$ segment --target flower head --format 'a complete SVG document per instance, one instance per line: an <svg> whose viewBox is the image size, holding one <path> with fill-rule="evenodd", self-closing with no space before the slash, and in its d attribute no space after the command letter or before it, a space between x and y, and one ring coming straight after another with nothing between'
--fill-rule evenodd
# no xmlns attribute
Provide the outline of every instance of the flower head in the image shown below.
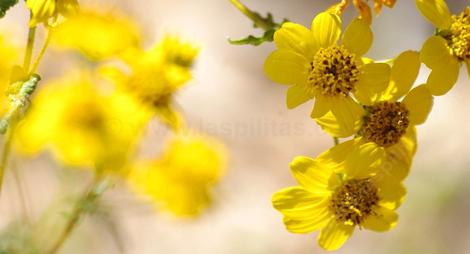
<svg viewBox="0 0 470 254"><path fill-rule="evenodd" d="M148 120L148 116L127 96L123 94L106 95L100 92L86 73L80 73L81 77L77 78L73 74L47 85L37 93L30 111L20 125L17 137L19 150L27 154L36 154L41 151L49 148L60 162L66 165L82 167L99 167L106 170L119 171L123 167L141 132Z"/></svg>
<svg viewBox="0 0 470 254"><path fill-rule="evenodd" d="M442 95L448 92L456 82L459 74L460 63L466 63L469 77L470 77L470 7L467 6L460 14L454 15L451 14L444 0L416 0L416 4L419 10L437 29L437 35L431 36L424 44L421 51L421 61L427 65L432 71L427 81L427 86L433 95Z"/></svg>
<svg viewBox="0 0 470 254"><path fill-rule="evenodd" d="M424 123L433 106L433 97L424 84L411 90L420 69L419 53L412 51L405 51L396 58L392 67L387 88L378 93L357 93L356 97L364 107L364 112L361 118L355 124L353 129L346 129L342 127L336 117L330 113L315 120L323 129L333 136L344 137L355 135L357 143L352 142L351 150L358 149L365 143L370 143L365 152L378 153L382 154L383 169L382 173L393 176L402 181L408 174L412 159L416 150L416 141L415 126Z"/></svg>
<svg viewBox="0 0 470 254"><path fill-rule="evenodd" d="M313 21L311 30L297 24L287 22L275 33L274 40L278 49L271 54L267 59L264 66L266 74L274 81L283 84L291 85L287 92L287 107L293 108L313 98L316 100L311 116L316 119L321 117L330 112L341 120L341 125L346 128L353 128L354 123L362 113L362 109L352 97L358 93L375 93L385 88L390 69L388 65L379 63L365 63L361 56L367 52L372 42L372 33L368 25L364 21L356 19L349 25L343 35L341 45L337 44L341 31L341 21L339 16L325 12L316 16Z"/></svg>
<svg viewBox="0 0 470 254"><path fill-rule="evenodd" d="M131 185L135 191L151 198L152 202L158 207L170 211L178 216L187 217L198 216L211 202L211 190L213 185L217 183L222 174L225 163L225 157L224 148L216 141L201 136L191 135L180 135L172 138L161 157L155 160L138 163L135 168L131 173L129 179Z"/></svg>
<svg viewBox="0 0 470 254"><path fill-rule="evenodd" d="M58 48L79 50L85 56L92 60L101 60L120 55L130 48L138 47L140 40L140 35L137 26L129 19L115 12L101 12L94 10L88 9L81 11L56 27L54 30L53 42Z"/></svg>
<svg viewBox="0 0 470 254"><path fill-rule="evenodd" d="M77 12L79 7L78 0L27 0L26 3L27 7L31 10L32 18L30 22L30 26L36 26L38 23L47 22L52 18L57 18L59 15L68 16Z"/></svg>
<svg viewBox="0 0 470 254"><path fill-rule="evenodd" d="M395 209L399 207L404 198L406 192L402 184L389 178L383 178L377 175L377 161L381 159L376 156L366 156L357 154L339 162L336 161L337 156L343 157L350 152L340 145L329 150L315 159L301 156L294 159L290 165L292 173L300 186L291 187L283 189L274 194L272 200L274 207L284 215L284 223L288 231L295 233L309 233L317 230L321 231L318 237L318 242L321 247L327 250L335 250L341 247L352 234L356 227L369 229L374 231L383 232L391 229L396 225L398 218Z"/></svg>

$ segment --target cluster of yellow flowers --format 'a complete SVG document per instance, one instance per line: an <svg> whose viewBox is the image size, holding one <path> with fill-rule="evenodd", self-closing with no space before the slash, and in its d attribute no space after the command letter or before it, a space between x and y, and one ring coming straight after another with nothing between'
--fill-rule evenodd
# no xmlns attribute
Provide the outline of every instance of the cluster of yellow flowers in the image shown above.
<svg viewBox="0 0 470 254"><path fill-rule="evenodd" d="M444 0L415 0L419 11L437 27L437 33L426 41L419 52L407 50L388 62L379 62L363 57L372 44L373 34L366 20L354 19L341 36L341 17L330 11L322 12L314 18L310 29L294 23L287 22L273 35L277 49L265 60L264 71L270 79L281 84L289 85L287 92L287 108L294 108L314 98L314 104L311 116L323 130L335 138L352 138L331 148L314 159L302 156L294 158L290 165L291 171L300 186L286 188L275 193L272 199L273 206L283 214L283 221L288 231L295 233L308 233L319 230L318 243L323 249L332 250L339 249L351 235L356 227L381 232L392 229L397 224L398 216L396 210L404 200L406 191L402 183L409 173L417 145L415 126L424 123L432 108L433 96L444 95L456 82L461 62L466 63L470 74L470 6L457 16L450 13ZM413 87L422 62L432 70L426 83Z"/></svg>
<svg viewBox="0 0 470 254"><path fill-rule="evenodd" d="M98 178L119 177L126 180L134 193L146 195L159 208L168 210L178 216L195 216L201 214L211 201L211 189L221 177L225 164L225 151L222 145L217 141L188 129L181 114L173 106L174 95L192 79L191 69L200 48L175 36L165 36L162 41L147 50L141 46L142 36L137 25L125 16L115 11L109 12L79 7L77 0L27 0L26 5L31 12L30 28L42 25L51 33L50 43L55 49L78 57L79 61L69 63L73 71L66 70L62 76L41 82L41 86L33 97L30 107L14 131L14 142L16 150L27 156L34 156L48 150L60 164L69 167L93 169ZM162 155L150 160L136 160L139 142L144 137L146 128L154 115L173 132ZM2 37L0 41L0 54L2 58L0 72L10 74L18 58L18 50L8 45ZM11 89L9 74L0 77L1 87ZM8 108L7 104L1 109L4 114Z"/></svg>

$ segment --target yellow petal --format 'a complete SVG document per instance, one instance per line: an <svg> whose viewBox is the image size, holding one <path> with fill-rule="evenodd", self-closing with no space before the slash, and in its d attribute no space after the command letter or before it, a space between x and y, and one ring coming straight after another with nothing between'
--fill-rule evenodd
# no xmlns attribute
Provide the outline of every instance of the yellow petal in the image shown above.
<svg viewBox="0 0 470 254"><path fill-rule="evenodd" d="M320 246L326 250L336 250L340 248L349 238L352 234L354 230L354 226L350 225L345 225L336 221L335 219L331 219L327 226L322 229L318 237L318 242Z"/></svg>
<svg viewBox="0 0 470 254"><path fill-rule="evenodd" d="M373 214L368 217L367 218L361 225L365 228L368 229L378 232L383 232L388 231L395 227L397 223L398 219L398 214L393 210L392 210L382 207L379 206L378 209L375 209Z"/></svg>
<svg viewBox="0 0 470 254"><path fill-rule="evenodd" d="M420 53L420 59L425 65L431 69L441 69L446 67L454 58L447 47L447 42L442 37L438 36L432 36L424 43Z"/></svg>
<svg viewBox="0 0 470 254"><path fill-rule="evenodd" d="M319 118L316 118L315 121L320 125L322 129L330 135L334 137L336 137L343 138L351 136L357 133L361 127L362 126L363 118L358 113L357 117L358 116L354 124L353 128L349 129L345 128L345 126L343 125L338 124L338 121L334 115L330 112ZM364 114L361 115L364 116Z"/></svg>
<svg viewBox="0 0 470 254"><path fill-rule="evenodd" d="M418 125L424 123L428 116L432 108L433 102L433 97L428 89L423 84L411 90L409 94L404 98L403 102L406 106L409 111L409 119L411 125Z"/></svg>
<svg viewBox="0 0 470 254"><path fill-rule="evenodd" d="M345 98L344 97L332 99L331 110L332 114L334 115L338 122L339 128L350 131L355 129L357 125L357 121L358 121L363 117L364 113L363 108L350 97L349 96Z"/></svg>
<svg viewBox="0 0 470 254"><path fill-rule="evenodd" d="M402 183L395 179L389 178L384 178L378 177L375 179L378 186L379 203L380 205L390 209L395 209L399 207L404 200L406 195L406 190Z"/></svg>
<svg viewBox="0 0 470 254"><path fill-rule="evenodd" d="M367 2L366 4L366 1L368 0L353 0L353 3L357 10L360 14L360 18L362 19L369 24L371 24L372 19L372 15L371 10Z"/></svg>
<svg viewBox="0 0 470 254"><path fill-rule="evenodd" d="M332 147L318 156L315 160L323 164L340 164L344 163L344 162L354 148L356 144L361 140L358 139L352 139L339 144Z"/></svg>
<svg viewBox="0 0 470 254"><path fill-rule="evenodd" d="M373 35L371 30L368 24L364 21L357 18L351 22L351 23L346 29L343 35L342 44L352 53L356 54L357 56L361 56L365 54L369 49L372 44L373 39Z"/></svg>
<svg viewBox="0 0 470 254"><path fill-rule="evenodd" d="M448 63L445 67L433 69L426 82L427 87L431 93L435 96L440 96L446 94L454 86L458 79L460 66L456 59Z"/></svg>
<svg viewBox="0 0 470 254"><path fill-rule="evenodd" d="M311 117L315 119L323 116L331 109L331 103L332 103L330 98L326 96L319 95L315 97L315 100L314 107L311 113Z"/></svg>
<svg viewBox="0 0 470 254"><path fill-rule="evenodd" d="M406 134L402 137L398 143L386 148L386 156L385 160L380 167L380 173L385 177L390 177L398 181L402 181L408 176L411 166L414 155L416 151L416 134L414 126L410 126L407 130Z"/></svg>
<svg viewBox="0 0 470 254"><path fill-rule="evenodd" d="M325 12L322 12L316 16L312 22L311 30L312 28L313 37L315 41L320 48L326 48L336 44L339 38L341 31L341 20L337 15Z"/></svg>
<svg viewBox="0 0 470 254"><path fill-rule="evenodd" d="M449 10L447 5L444 0L416 0L416 5L418 9L425 18L432 23L435 27L445 29L449 28L451 23L451 14Z"/></svg>
<svg viewBox="0 0 470 254"><path fill-rule="evenodd" d="M291 50L298 54L302 55L308 58L308 59L312 59L318 48L319 47L315 45L311 31L305 27L301 25L290 22L284 23L280 29L275 32L274 37L274 41L276 45L279 49L284 49Z"/></svg>
<svg viewBox="0 0 470 254"><path fill-rule="evenodd" d="M296 107L313 98L305 91L304 86L300 85L293 85L295 86L290 86L287 92L286 103L288 108L291 109Z"/></svg>
<svg viewBox="0 0 470 254"><path fill-rule="evenodd" d="M303 156L297 156L290 164L291 172L299 184L312 193L316 195L324 195L330 193L327 189L328 185L328 181L332 174L332 169L326 165L321 164L311 158Z"/></svg>
<svg viewBox="0 0 470 254"><path fill-rule="evenodd" d="M309 63L306 58L302 56L291 51L281 49L273 52L269 55L265 62L264 66L264 70L266 74L269 78L275 82L282 84L287 84L291 85L296 84L302 84L306 82L307 78L307 72Z"/></svg>
<svg viewBox="0 0 470 254"><path fill-rule="evenodd" d="M414 51L405 51L398 56L395 60L392 67L391 72L391 81L388 89L387 89L392 96L392 99L395 101L403 96L410 90L414 83L418 75L420 68L420 64L419 53Z"/></svg>
<svg viewBox="0 0 470 254"><path fill-rule="evenodd" d="M372 142L366 142L361 138L357 139L362 142L356 142L354 148L350 152L345 161L346 165L346 173L348 177L355 178L360 178L367 177L374 173L378 172L378 167L382 164L386 157L385 149Z"/></svg>
<svg viewBox="0 0 470 254"><path fill-rule="evenodd" d="M278 210L285 215L289 216L292 218L298 219L306 216L310 216L314 212L318 210L320 205L324 205L325 196L314 195L310 192L302 187L297 186L285 188L275 193L272 198L273 207Z"/></svg>
<svg viewBox="0 0 470 254"><path fill-rule="evenodd" d="M363 66L358 82L355 84L355 88L354 95L362 104L369 105L376 101L379 97L382 91L388 86L390 79L390 75L391 69L389 65L384 63L371 63Z"/></svg>
<svg viewBox="0 0 470 254"><path fill-rule="evenodd" d="M283 221L285 225L287 230L292 233L301 233L299 234L309 233L324 227L327 222L330 217L331 219L331 214L327 206L323 206L325 207L315 215L311 217L303 219L295 220L297 219L292 219L288 217L284 217Z"/></svg>

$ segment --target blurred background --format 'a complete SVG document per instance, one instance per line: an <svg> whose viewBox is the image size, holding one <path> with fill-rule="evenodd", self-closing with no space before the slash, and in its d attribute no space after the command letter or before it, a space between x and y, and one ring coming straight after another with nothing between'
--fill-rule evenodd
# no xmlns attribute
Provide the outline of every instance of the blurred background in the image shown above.
<svg viewBox="0 0 470 254"><path fill-rule="evenodd" d="M78 1L84 6L89 5L121 10L138 22L146 37L145 45L149 46L167 33L179 35L198 43L202 49L194 70L194 79L175 99L191 127L217 137L225 143L230 155L229 165L224 177L214 191L214 205L197 220L179 219L168 214L156 212L151 206L139 201L122 185L118 185L105 195L105 201L112 212L106 220L100 221L86 217L60 253L124 253L128 254L181 253L268 254L307 253L324 253L316 244L316 234L294 235L285 230L280 213L271 207L271 195L281 188L295 184L287 166L293 157L299 155L315 156L332 145L332 140L308 117L313 104L307 103L294 110L287 110L284 102L286 87L271 82L264 76L262 68L265 58L275 47L270 43L258 47L230 45L227 40L261 32L253 30L251 22L233 7L228 0L112 0L92 1ZM429 254L470 253L470 151L467 143L470 139L470 84L466 71L462 69L459 81L452 91L444 96L435 98L433 110L427 122L418 128L419 146L410 175L406 181L408 191L407 200L399 210L400 218L398 225L394 230L384 234L358 230L353 236L337 253L425 253ZM15 156L11 165L19 174L7 173L0 203L0 225L3 229L24 212L34 220L56 199L55 194L64 184L81 190L79 183L88 177L86 172L61 172L48 154L30 160ZM422 18L411 0L398 0L394 9L385 8L373 21L374 43L367 56L379 59L391 58L408 49L419 50L427 37L433 33L433 27ZM316 13L337 2L330 0L244 0L247 6L262 13L271 12L279 21L283 18L308 26ZM0 29L10 35L12 40L23 46L26 37L27 13L22 0L0 23ZM157 154L161 148L160 139L167 134L159 124L151 124L139 152L143 158ZM60 52L49 49L39 71L45 79L56 77L64 65L57 65L57 59L64 59ZM470 4L469 0L447 0L452 13L458 13ZM347 24L357 14L351 6L345 14L343 24ZM424 82L429 72L424 66L417 83ZM26 199L27 206L23 207L20 196ZM21 179L21 188L15 183L17 178Z"/></svg>

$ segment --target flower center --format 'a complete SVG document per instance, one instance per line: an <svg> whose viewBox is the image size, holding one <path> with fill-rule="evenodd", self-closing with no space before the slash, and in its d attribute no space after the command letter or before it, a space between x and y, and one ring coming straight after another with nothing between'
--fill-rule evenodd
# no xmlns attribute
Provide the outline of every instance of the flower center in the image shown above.
<svg viewBox="0 0 470 254"><path fill-rule="evenodd" d="M365 123L362 128L362 134L367 141L375 142L377 144L381 146L389 146L397 143L406 132L406 130L409 124L409 118L408 120L409 113L408 109L400 102L388 102L379 102L366 108L370 114L365 117Z"/></svg>
<svg viewBox="0 0 470 254"><path fill-rule="evenodd" d="M448 40L448 45L451 50L455 56L461 60L470 60L470 7L467 7L461 14L452 16L452 24L450 30L450 35L446 36L447 42Z"/></svg>
<svg viewBox="0 0 470 254"><path fill-rule="evenodd" d="M321 93L322 95L333 96L343 95L344 96L348 96L350 92L354 89L354 85L358 80L359 71L356 62L355 55L349 52L342 46L331 46L329 47L320 49L314 57L308 78L308 91L312 94Z"/></svg>
<svg viewBox="0 0 470 254"><path fill-rule="evenodd" d="M377 186L372 181L369 177L364 179L352 179L347 181L337 188L333 194L329 208L334 214L337 220L341 222L356 225L360 225L366 217L373 213L373 208L379 202L378 190Z"/></svg>

